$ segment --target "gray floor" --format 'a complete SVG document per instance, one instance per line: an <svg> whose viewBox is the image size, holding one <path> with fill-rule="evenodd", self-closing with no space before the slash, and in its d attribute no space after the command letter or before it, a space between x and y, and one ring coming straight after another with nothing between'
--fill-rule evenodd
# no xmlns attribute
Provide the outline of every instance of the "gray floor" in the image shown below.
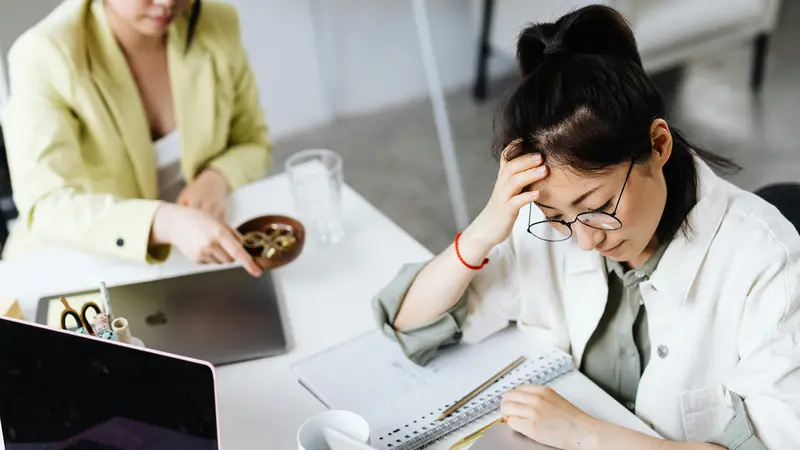
<svg viewBox="0 0 800 450"><path fill-rule="evenodd" d="M736 48L712 58L691 64L685 71L656 75L657 82L670 100L673 124L677 124L693 142L737 161L745 169L729 179L747 190L780 180L800 180L800 141L797 137L800 118L800 54L795 46L800 40L800 2L785 1L778 29L772 37L763 92L758 95L751 94L748 85L752 53L749 47ZM278 142L276 146L276 168L280 168L288 155L301 149L323 147L335 150L343 156L346 182L432 251L438 252L450 244L455 231L430 105L425 99L371 115L344 119L338 123ZM448 95L448 102L469 211L473 217L483 208L493 186L497 165L489 155L492 118L503 90L510 81L501 81L492 86L493 98L482 104L475 104L467 90Z"/></svg>

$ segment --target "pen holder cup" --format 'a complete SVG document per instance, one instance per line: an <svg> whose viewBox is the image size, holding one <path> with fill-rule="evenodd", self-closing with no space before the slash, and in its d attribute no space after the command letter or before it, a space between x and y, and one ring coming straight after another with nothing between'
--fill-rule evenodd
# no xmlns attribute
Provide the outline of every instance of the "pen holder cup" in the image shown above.
<svg viewBox="0 0 800 450"><path fill-rule="evenodd" d="M259 266L264 269L272 269L288 264L298 257L304 247L306 234L305 229L299 221L290 217L278 215L268 215L251 219L238 226L237 230L243 237L243 245Z"/></svg>
<svg viewBox="0 0 800 450"><path fill-rule="evenodd" d="M145 347L144 343L139 339L131 335L130 328L127 319L123 318L117 318L112 322L111 326L116 336L118 341L128 344L140 347Z"/></svg>

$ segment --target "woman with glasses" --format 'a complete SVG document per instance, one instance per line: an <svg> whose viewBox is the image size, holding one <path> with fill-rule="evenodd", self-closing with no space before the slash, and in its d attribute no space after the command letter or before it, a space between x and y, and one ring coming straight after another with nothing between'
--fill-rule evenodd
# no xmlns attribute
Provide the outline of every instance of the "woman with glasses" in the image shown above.
<svg viewBox="0 0 800 450"><path fill-rule="evenodd" d="M429 263L407 265L375 299L375 308L386 334L399 341L406 355L423 365L444 345L481 340L513 323L533 340L569 351L578 369L666 438L659 440L588 416L550 388L524 386L505 395L500 409L509 426L533 439L559 449L800 449L800 237L791 224L767 203L719 178L710 168L732 168L734 164L690 145L682 135L668 124L661 95L644 72L632 32L620 14L605 6L588 6L550 23L536 24L522 31L518 44L518 62L522 78L498 114L496 152L501 164L490 202L467 229L457 235L453 244Z"/></svg>

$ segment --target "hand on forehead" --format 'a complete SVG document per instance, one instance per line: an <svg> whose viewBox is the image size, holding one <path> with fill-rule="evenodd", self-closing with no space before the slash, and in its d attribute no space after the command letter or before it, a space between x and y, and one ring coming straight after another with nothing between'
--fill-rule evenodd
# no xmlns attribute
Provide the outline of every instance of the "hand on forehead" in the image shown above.
<svg viewBox="0 0 800 450"><path fill-rule="evenodd" d="M540 190L540 196L536 204L540 205L546 205L558 210L567 211L574 208L582 209L598 207L608 199L606 197L616 192L620 172L622 167L596 174L590 174L577 171L568 166L557 164L550 164L548 168L548 175L545 179L530 186L527 190Z"/></svg>

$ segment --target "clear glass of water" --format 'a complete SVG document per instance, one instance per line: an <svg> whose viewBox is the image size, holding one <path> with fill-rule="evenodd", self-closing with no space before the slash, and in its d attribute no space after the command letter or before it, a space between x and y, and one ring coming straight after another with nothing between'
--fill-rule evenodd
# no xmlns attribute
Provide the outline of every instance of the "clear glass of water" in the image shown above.
<svg viewBox="0 0 800 450"><path fill-rule="evenodd" d="M285 164L285 170L289 177L293 196L299 220L303 223L307 230L309 237L316 237L321 244L332 244L341 240L345 234L341 204L341 192L343 181L342 159L338 154L330 150L322 149L311 149L298 152L290 157Z"/></svg>

